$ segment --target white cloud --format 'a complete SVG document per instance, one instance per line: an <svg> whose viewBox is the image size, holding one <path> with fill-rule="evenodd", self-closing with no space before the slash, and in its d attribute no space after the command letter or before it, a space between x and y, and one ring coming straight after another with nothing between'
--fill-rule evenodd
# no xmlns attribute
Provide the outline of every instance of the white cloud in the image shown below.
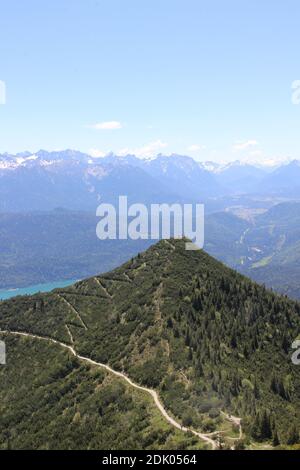
<svg viewBox="0 0 300 470"><path fill-rule="evenodd" d="M249 141L242 142L240 141L235 143L233 147L233 150L239 152L239 151L243 151L248 149L259 145L257 141L255 140L247 140Z"/></svg>
<svg viewBox="0 0 300 470"><path fill-rule="evenodd" d="M113 130L120 129L123 127L121 123L118 121L108 121L104 122L98 123L88 126L89 127L93 129L100 130Z"/></svg>
<svg viewBox="0 0 300 470"><path fill-rule="evenodd" d="M278 155L268 155L263 152L264 151L256 150L258 151L253 151L248 154L246 161L247 163L266 167L274 167L281 164L292 161L289 157L285 156L285 157Z"/></svg>
<svg viewBox="0 0 300 470"><path fill-rule="evenodd" d="M88 151L88 154L94 158L102 158L106 156L106 153L98 149L92 148Z"/></svg>
<svg viewBox="0 0 300 470"><path fill-rule="evenodd" d="M260 150L254 150L256 151L251 151L250 154L251 156L256 157L264 157L264 152Z"/></svg>
<svg viewBox="0 0 300 470"><path fill-rule="evenodd" d="M193 152L200 151L205 149L205 146L196 144L194 144L190 145L187 149L189 151Z"/></svg>
<svg viewBox="0 0 300 470"><path fill-rule="evenodd" d="M133 149L127 148L121 149L118 153L119 155L124 156L129 154L133 154L140 158L146 158L154 156L161 150L167 147L169 145L166 143L161 141L161 140L157 140L155 141L138 148Z"/></svg>

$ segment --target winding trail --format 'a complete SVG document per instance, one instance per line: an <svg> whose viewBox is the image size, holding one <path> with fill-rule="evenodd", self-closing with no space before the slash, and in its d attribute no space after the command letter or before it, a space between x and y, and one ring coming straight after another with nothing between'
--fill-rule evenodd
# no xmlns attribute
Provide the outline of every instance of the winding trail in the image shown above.
<svg viewBox="0 0 300 470"><path fill-rule="evenodd" d="M217 447L216 442L207 435L188 428L183 426L168 414L164 407L159 399L158 393L154 390L139 385L135 383L127 376L123 372L116 371L106 364L101 363L80 355L75 351L74 347L49 337L45 337L29 333L16 331L0 330L0 334L5 334L18 336L32 338L52 343L60 346L68 350L73 355L80 360L89 364L103 368L114 375L123 379L133 387L149 394L153 399L160 412L163 416L171 425L185 433L189 432L198 437L202 440L211 445L214 451ZM70 335L72 337L71 332Z"/></svg>
<svg viewBox="0 0 300 470"><path fill-rule="evenodd" d="M84 329L86 330L88 329L86 324L82 318L80 314L75 308L66 298L59 294L57 294L57 297L67 305L69 309L73 312L81 324Z"/></svg>
<svg viewBox="0 0 300 470"><path fill-rule="evenodd" d="M231 422L236 426L238 427L239 431L239 439L242 439L243 435L241 423L241 418L233 416L234 415L229 415L226 413L222 411L221 412L221 413L225 418ZM236 440L238 439L237 438L230 438L228 439Z"/></svg>
<svg viewBox="0 0 300 470"><path fill-rule="evenodd" d="M70 338L71 344L74 345L74 339L69 326L67 325L65 325L65 326L67 330L67 332Z"/></svg>
<svg viewBox="0 0 300 470"><path fill-rule="evenodd" d="M108 291L107 289L100 280L96 277L93 278L96 283L100 286L105 293L108 299L109 297L110 301L113 297Z"/></svg>
<svg viewBox="0 0 300 470"><path fill-rule="evenodd" d="M169 240L165 239L164 238L165 243L169 246L170 246L173 251L177 250L176 249L176 248Z"/></svg>
<svg viewBox="0 0 300 470"><path fill-rule="evenodd" d="M125 271L123 274L125 278L128 282L132 283L133 281L128 275Z"/></svg>

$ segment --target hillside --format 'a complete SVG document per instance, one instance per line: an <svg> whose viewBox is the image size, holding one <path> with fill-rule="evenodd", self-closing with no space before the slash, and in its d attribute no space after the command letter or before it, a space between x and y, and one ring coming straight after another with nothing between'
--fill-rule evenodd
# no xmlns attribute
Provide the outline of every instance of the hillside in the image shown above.
<svg viewBox="0 0 300 470"><path fill-rule="evenodd" d="M147 394L137 391L120 379L100 368L91 367L72 357L60 347L52 345L34 339L6 336L6 345L9 352L9 363L4 371L2 365L0 370L1 382L0 388L1 404L0 437L0 449L66 449L70 450L83 449L95 450L149 449L205 449L205 443L176 429L164 420L151 398Z"/></svg>
<svg viewBox="0 0 300 470"><path fill-rule="evenodd" d="M206 217L206 238L205 249L213 256L256 281L265 285L270 288L294 298L300 299L300 287L299 283L300 273L300 247L299 243L300 235L300 204L296 202L289 202L276 205L264 213L255 217L251 222L239 218L229 213L217 213Z"/></svg>
<svg viewBox="0 0 300 470"><path fill-rule="evenodd" d="M111 273L81 281L72 287L46 294L14 299L0 303L0 327L7 342L8 366L0 369L1 423L0 433L2 445L21 448L55 448L58 444L53 435L59 430L62 447L88 447L87 441L74 431L73 423L88 429L92 447L114 446L115 420L124 414L134 420L134 443L118 433L118 448L146 447L144 436L150 431L156 433L150 445L156 448L169 445L166 434L160 440L161 426L168 426L168 438L179 448L178 439L183 439L185 448L205 444L190 433L174 437L172 433L183 433L170 428L161 415L155 417L156 409L146 407L145 423L139 419L140 409L134 399L128 401L128 408L122 409L125 387L129 397L135 391L123 382L117 385L111 377L112 385L108 393L101 369L80 364L80 358L71 356L49 340L51 338L73 348L79 356L112 366L114 371L122 371L135 383L158 391L161 402L169 415L189 429L212 435L218 446L232 447L237 444L239 437L237 425L230 422L228 416L233 415L242 419L244 446L298 443L300 385L299 370L291 361L291 345L300 333L300 305L270 292L222 265L204 252L186 252L183 241L169 241L162 241ZM28 339L13 333L24 332L31 334ZM140 406L145 408L145 397L141 396ZM9 404L14 395L14 406ZM17 375L14 367L20 367ZM40 414L41 419L32 419Z"/></svg>
<svg viewBox="0 0 300 470"><path fill-rule="evenodd" d="M274 207L258 218L252 232L246 235L245 240L245 244L250 243L248 238L249 234L252 246L257 246L260 250L259 255L256 260L252 260L252 263L248 270L248 274L253 278L259 282L264 282L269 286L278 291L296 298L300 298L300 287L299 283L300 275L300 246L299 242L300 232L300 203L284 203Z"/></svg>
<svg viewBox="0 0 300 470"><path fill-rule="evenodd" d="M96 235L96 227L99 220L94 213L58 209L50 212L9 213L0 215L0 244L1 248L0 269L0 289L13 288L55 281L86 278L94 274L111 270L149 246L150 242L144 241L120 240L99 240Z"/></svg>

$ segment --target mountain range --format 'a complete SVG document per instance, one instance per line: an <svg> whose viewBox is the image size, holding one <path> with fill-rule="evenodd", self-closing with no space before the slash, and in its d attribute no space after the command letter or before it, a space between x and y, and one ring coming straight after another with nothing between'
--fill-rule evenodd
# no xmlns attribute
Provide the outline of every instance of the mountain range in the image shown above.
<svg viewBox="0 0 300 470"><path fill-rule="evenodd" d="M112 154L105 157L96 159L86 154L71 150L52 152L41 150L33 155L27 152L15 155L4 154L0 156L0 211L9 212L41 210L50 210L60 207L77 210L95 210L99 201L114 202L120 194L126 194L131 201L144 203L193 201L206 202L207 210L211 212L239 203L245 205L245 196L261 200L261 205L268 207L270 197L277 200L300 199L300 165L297 160L282 165L270 172L269 168L236 162L225 165L197 162L189 157L177 155L167 156L159 155L155 158L143 160L131 155L119 157Z"/></svg>

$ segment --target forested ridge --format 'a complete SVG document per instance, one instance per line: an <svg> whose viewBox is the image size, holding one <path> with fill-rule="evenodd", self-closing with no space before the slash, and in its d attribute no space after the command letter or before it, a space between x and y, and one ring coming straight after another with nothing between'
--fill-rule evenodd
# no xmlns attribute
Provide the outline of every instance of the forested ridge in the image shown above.
<svg viewBox="0 0 300 470"><path fill-rule="evenodd" d="M22 331L58 339L66 343L72 341L80 354L110 365L116 370L123 371L136 382L157 390L166 409L185 425L204 432L219 432L219 447L252 447L256 445L295 447L299 443L300 395L299 367L291 362L291 345L300 333L300 304L273 293L231 270L201 251L185 251L183 239L160 242L119 268L107 274L82 281L69 288L29 297L21 297L0 303L0 326L1 330ZM21 374L9 380L9 366L0 370L1 378L0 395L13 396L16 387L23 388L26 396L22 398L22 408L27 410L27 419L35 412L29 391L39 389L38 378L33 381ZM18 441L7 435L7 428L13 436L24 418L2 400L1 437L2 445L31 446L19 430ZM74 444L73 437L65 438L71 427L64 426L59 408L53 408L50 416L45 398L43 420L62 432L65 447L88 447L86 440ZM57 381L67 388L69 374L75 367L74 361L68 360L68 365L53 378L47 396L50 401L54 395L59 404L65 392L57 389ZM22 360L29 341L36 350L36 361L40 356L39 346L30 340L12 339L17 356ZM102 446L110 446L109 427L94 426L93 442L97 442L97 433ZM225 419L222 412L242 418L243 439L238 439L237 429ZM27 435L41 433L42 421L30 420ZM73 397L79 408L84 402L84 398L74 390ZM55 364L60 365L59 353L51 350ZM143 446L142 435L136 435L135 446ZM48 435L48 447L56 447L50 431ZM184 435L185 442L184 446L192 446L196 443ZM119 448L130 448L133 444L121 441ZM120 406L112 407L113 413L120 413ZM158 436L152 443L154 447L160 445ZM47 365L43 373L47 378L50 373ZM82 426L82 416L81 412L76 418ZM99 408L90 413L96 419ZM107 413L107 406L102 405L102 413ZM80 371L76 380L84 380ZM137 429L139 411L135 414ZM16 403L18 409L21 400L18 396ZM166 435L161 445L167 445ZM8 359L11 352L8 344ZM42 439L38 445L44 446Z"/></svg>

